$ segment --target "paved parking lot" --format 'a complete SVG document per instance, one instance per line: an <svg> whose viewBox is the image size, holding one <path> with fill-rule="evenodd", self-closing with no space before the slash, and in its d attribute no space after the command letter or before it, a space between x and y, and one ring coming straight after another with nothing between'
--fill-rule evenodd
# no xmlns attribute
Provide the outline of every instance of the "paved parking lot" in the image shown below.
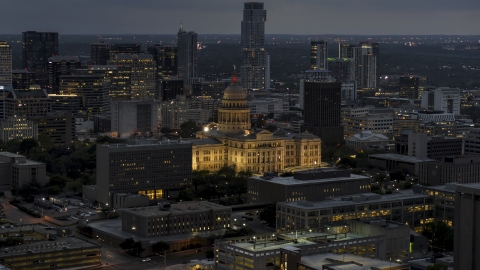
<svg viewBox="0 0 480 270"><path fill-rule="evenodd" d="M275 230L276 229L266 226L266 224L262 224L261 221L258 217L258 215L256 215L257 211L261 213L262 209L257 209L255 210L245 210L232 212L232 221L233 227L234 229L238 228L242 226L247 226L254 230L257 233L263 233L274 232ZM242 220L242 216L250 217L254 220L250 221L246 220L246 221ZM254 213L254 215L246 215L247 212Z"/></svg>

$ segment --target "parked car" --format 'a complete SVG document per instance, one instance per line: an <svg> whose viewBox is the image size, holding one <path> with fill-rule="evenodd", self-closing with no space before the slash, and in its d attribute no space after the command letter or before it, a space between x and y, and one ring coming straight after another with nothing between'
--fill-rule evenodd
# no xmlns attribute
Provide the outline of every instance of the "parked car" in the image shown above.
<svg viewBox="0 0 480 270"><path fill-rule="evenodd" d="M146 258L141 261L143 262L148 262L152 260L150 258Z"/></svg>

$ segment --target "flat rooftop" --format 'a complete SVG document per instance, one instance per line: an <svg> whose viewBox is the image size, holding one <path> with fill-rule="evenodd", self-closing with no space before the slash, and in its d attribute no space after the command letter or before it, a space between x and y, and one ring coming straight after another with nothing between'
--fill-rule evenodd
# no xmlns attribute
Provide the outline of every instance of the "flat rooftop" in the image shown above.
<svg viewBox="0 0 480 270"><path fill-rule="evenodd" d="M367 176L351 174L350 177L346 177L326 178L322 179L304 180L299 180L294 178L294 176L284 177L276 177L269 179L263 179L262 176L256 176L250 177L250 179L254 179L260 181L262 181L284 185L288 186L293 185L307 185L315 183L324 183L333 182L348 181L364 179L370 179Z"/></svg>
<svg viewBox="0 0 480 270"><path fill-rule="evenodd" d="M66 238L59 238L55 241L42 241L38 242L19 245L11 247L7 247L8 249L8 253L0 252L0 258L6 258L18 255L26 255L28 251L32 251L34 253L41 253L64 250L64 248L69 249L87 248L100 246L92 242L86 241L76 237L68 237ZM5 252L5 247L0 250Z"/></svg>
<svg viewBox="0 0 480 270"><path fill-rule="evenodd" d="M231 207L224 206L209 202L203 201L199 202L195 201L196 202L181 202L176 204L172 204L169 208L162 208L162 206L139 207L135 208L123 209L121 211L139 216L146 217L162 217L167 216L171 214L175 215L182 214L194 213L205 212L210 210L227 211L231 211Z"/></svg>
<svg viewBox="0 0 480 270"><path fill-rule="evenodd" d="M352 255L348 253L344 254L324 253L319 254L311 255L301 257L301 263L310 267L317 269L321 269L325 265L329 265L329 267L333 269L352 270L360 270L369 269L372 267L383 269L384 268L388 269L390 266L390 261L384 261L376 259L372 259L367 257L357 256ZM403 265L392 261L391 266L396 267ZM339 265L333 266L336 263L331 261L333 260L339 262ZM353 262L363 265L362 266L352 263Z"/></svg>
<svg viewBox="0 0 480 270"><path fill-rule="evenodd" d="M369 159L371 157L379 159L383 159L394 160L404 162L415 163L419 162L432 161L436 161L433 159L420 159L415 157L397 154L393 154L389 153L391 154L379 154L369 155Z"/></svg>
<svg viewBox="0 0 480 270"><path fill-rule="evenodd" d="M21 158L26 156L15 154L16 153L6 152L0 152L1 157L2 156L16 158Z"/></svg>
<svg viewBox="0 0 480 270"><path fill-rule="evenodd" d="M307 201L289 202L278 202L277 204L296 208L308 210L312 210L322 208L327 208L343 206L362 205L369 203L378 203L396 201L408 199L424 198L428 198L430 196L418 193L415 193L411 190L407 190L405 191L400 191L397 193L377 196L379 195L372 193L361 194L357 195L341 196L328 199L324 201L312 202ZM357 201L353 200L355 196L359 196L365 198L365 200Z"/></svg>
<svg viewBox="0 0 480 270"><path fill-rule="evenodd" d="M191 144L191 142L180 140L170 140L166 141L147 141L137 142L137 144L106 144L100 145L100 147L104 147L116 149L114 148L130 148L149 147L163 145L163 146L168 145L186 145Z"/></svg>

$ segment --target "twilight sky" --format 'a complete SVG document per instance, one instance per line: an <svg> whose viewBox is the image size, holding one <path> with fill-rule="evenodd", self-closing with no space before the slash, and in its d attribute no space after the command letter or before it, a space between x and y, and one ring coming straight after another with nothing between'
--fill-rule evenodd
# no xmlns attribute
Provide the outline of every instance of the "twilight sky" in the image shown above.
<svg viewBox="0 0 480 270"><path fill-rule="evenodd" d="M56 31L62 34L176 34L181 20L186 31L194 31L200 34L239 34L244 0L1 0L0 34L19 34L25 30ZM361 34L372 35L395 34L480 34L480 0L267 0L263 0L267 11L266 34Z"/></svg>

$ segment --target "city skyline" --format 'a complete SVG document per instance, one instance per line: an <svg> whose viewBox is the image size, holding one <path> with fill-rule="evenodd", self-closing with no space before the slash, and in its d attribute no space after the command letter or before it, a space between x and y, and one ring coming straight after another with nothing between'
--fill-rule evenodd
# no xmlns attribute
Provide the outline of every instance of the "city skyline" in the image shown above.
<svg viewBox="0 0 480 270"><path fill-rule="evenodd" d="M2 5L5 11L0 20L0 34L13 34L28 30L51 31L67 34L162 34L175 33L181 22L189 29L201 34L239 34L242 15L243 0L232 1L208 0L199 2L195 1L137 1L117 0L95 1L91 0L58 2L53 0L46 0L40 5L32 0L18 1L9 0ZM346 0L330 2L323 2L308 0L297 1L294 6L287 0L265 0L265 8L269 13L269 21L265 30L266 34L357 34L361 35L410 34L414 35L439 34L480 34L478 27L480 19L477 15L480 10L480 1L466 0L460 2L453 2L442 0L434 2L427 0L418 2L413 0L390 2L377 2L373 0L360 1ZM341 14L342 20L338 19Z"/></svg>

